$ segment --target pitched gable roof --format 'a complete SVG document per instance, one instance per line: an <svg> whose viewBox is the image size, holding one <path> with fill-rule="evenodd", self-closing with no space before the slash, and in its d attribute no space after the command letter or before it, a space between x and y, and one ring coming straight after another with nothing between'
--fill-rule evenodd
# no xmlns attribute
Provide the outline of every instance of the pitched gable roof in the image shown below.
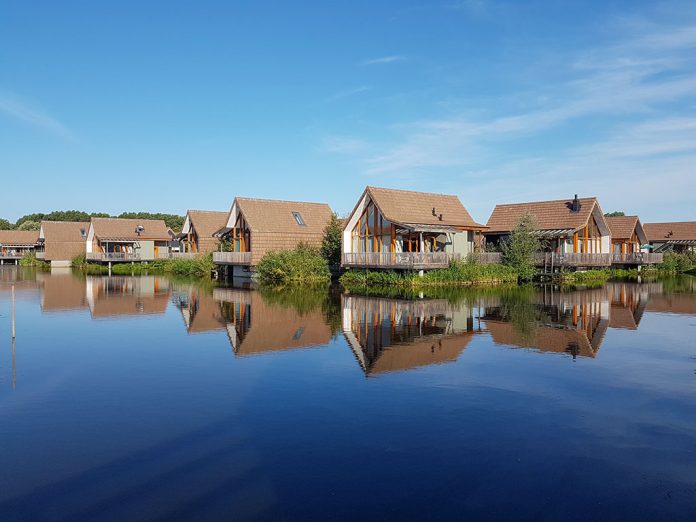
<svg viewBox="0 0 696 522"><path fill-rule="evenodd" d="M229 212L217 211L193 210L188 210L187 215L193 227L200 238L212 238L213 234L225 226Z"/></svg>
<svg viewBox="0 0 696 522"><path fill-rule="evenodd" d="M636 227L639 223L639 220L637 216L626 216L606 217L605 215L605 220L609 226L611 233L613 239L629 239L631 238Z"/></svg>
<svg viewBox="0 0 696 522"><path fill-rule="evenodd" d="M0 230L0 245L11 246L31 246L37 244L39 237L39 231L2 230Z"/></svg>
<svg viewBox="0 0 696 522"><path fill-rule="evenodd" d="M571 209L573 201L568 199L534 202L496 205L486 225L490 228L487 232L496 233L511 232L525 214L531 214L536 220L538 230L577 230L585 226L598 203L595 197L589 198L579 198L580 207L577 213Z"/></svg>
<svg viewBox="0 0 696 522"><path fill-rule="evenodd" d="M247 198L236 197L235 201L239 210L243 215L250 229L254 232L292 233L301 232L305 234L322 234L333 213L328 204L323 203L301 202ZM293 216L293 212L299 213L305 225L299 225Z"/></svg>
<svg viewBox="0 0 696 522"><path fill-rule="evenodd" d="M92 218L91 223L95 236L99 239L108 239L131 240L135 241L142 240L169 240L170 237L167 226L163 220L112 218ZM136 232L136 226L143 226L144 230L138 235Z"/></svg>
<svg viewBox="0 0 696 522"><path fill-rule="evenodd" d="M48 260L69 260L80 254L85 252L85 245L87 232L91 223L87 222L73 222L41 221L41 237L44 241L45 257Z"/></svg>
<svg viewBox="0 0 696 522"><path fill-rule="evenodd" d="M653 223L645 223L643 227L647 236L649 241L673 241L696 240L696 220L689 222L675 222Z"/></svg>
<svg viewBox="0 0 696 522"><path fill-rule="evenodd" d="M475 222L456 195L439 194L368 186L365 190L385 218L394 223L427 225L448 226L477 229L483 229L485 226ZM442 221L438 218L442 213ZM363 198L361 195L358 205ZM433 216L433 207L436 211Z"/></svg>

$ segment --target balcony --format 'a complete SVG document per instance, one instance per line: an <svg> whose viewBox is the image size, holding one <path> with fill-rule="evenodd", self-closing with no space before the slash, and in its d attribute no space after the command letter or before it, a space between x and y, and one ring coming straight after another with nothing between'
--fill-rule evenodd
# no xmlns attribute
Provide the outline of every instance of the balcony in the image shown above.
<svg viewBox="0 0 696 522"><path fill-rule="evenodd" d="M663 253L656 253L638 252L636 253L615 253L612 257L612 264L621 265L632 265L655 264L659 264L663 262Z"/></svg>
<svg viewBox="0 0 696 522"><path fill-rule="evenodd" d="M36 258L40 260L44 260L45 258L45 251L36 251L35 256L36 254Z"/></svg>
<svg viewBox="0 0 696 522"><path fill-rule="evenodd" d="M86 257L88 261L111 262L120 262L141 261L141 257L140 254L134 253L110 252L107 253L91 252L86 253Z"/></svg>
<svg viewBox="0 0 696 522"><path fill-rule="evenodd" d="M159 252L157 258L162 260L167 259L194 259L202 255L198 253L180 252Z"/></svg>
<svg viewBox="0 0 696 522"><path fill-rule="evenodd" d="M558 267L609 267L612 263L612 254L588 253L539 253L535 255L535 264L538 266L543 266L547 268Z"/></svg>
<svg viewBox="0 0 696 522"><path fill-rule="evenodd" d="M343 253L342 264L345 267L364 268L380 268L414 270L418 270L442 268L448 267L451 261L461 259L460 254L456 254L441 252L420 253L408 252L400 253Z"/></svg>
<svg viewBox="0 0 696 522"><path fill-rule="evenodd" d="M230 265L241 265L248 266L251 264L252 256L252 252L213 252L213 260L215 264Z"/></svg>

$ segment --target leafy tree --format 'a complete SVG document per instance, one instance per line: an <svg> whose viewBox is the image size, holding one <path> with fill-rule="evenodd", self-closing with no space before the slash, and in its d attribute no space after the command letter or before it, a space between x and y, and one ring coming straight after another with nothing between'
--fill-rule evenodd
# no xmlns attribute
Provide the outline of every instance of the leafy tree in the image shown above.
<svg viewBox="0 0 696 522"><path fill-rule="evenodd" d="M40 222L38 221L23 221L17 228L18 230L25 231L36 231L40 230L41 226Z"/></svg>
<svg viewBox="0 0 696 522"><path fill-rule="evenodd" d="M13 229L13 226L8 220L4 219L0 219L0 230L9 230Z"/></svg>
<svg viewBox="0 0 696 522"><path fill-rule="evenodd" d="M341 220L337 216L336 214L333 214L330 221L325 228L321 248L321 254L331 266L340 264L341 258L341 238L343 229Z"/></svg>
<svg viewBox="0 0 696 522"><path fill-rule="evenodd" d="M31 221L39 222L43 220L54 221L65 221L86 222L90 221L91 217L111 217L106 213L88 213L83 211L73 210L67 210L63 211L53 211L49 213L36 213L24 215L17 220L16 224L17 228L25 222Z"/></svg>
<svg viewBox="0 0 696 522"><path fill-rule="evenodd" d="M624 217L625 215L626 214L622 211L614 211L605 214L605 217Z"/></svg>
<svg viewBox="0 0 696 522"><path fill-rule="evenodd" d="M541 250L543 245L536 233L537 227L536 221L532 215L527 212L520 220L506 240L502 244L502 253L503 263L514 268L518 273L521 280L531 280L537 271L534 262L534 255Z"/></svg>
<svg viewBox="0 0 696 522"><path fill-rule="evenodd" d="M141 212L124 212L116 217L131 219L145 219L164 220L167 226L172 229L175 233L179 233L181 230L186 217L174 214L159 213Z"/></svg>

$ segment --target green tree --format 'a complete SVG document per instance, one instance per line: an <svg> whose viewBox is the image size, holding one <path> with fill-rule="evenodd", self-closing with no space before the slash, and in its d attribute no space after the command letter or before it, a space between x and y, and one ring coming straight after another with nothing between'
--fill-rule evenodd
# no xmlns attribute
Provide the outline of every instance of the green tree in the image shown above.
<svg viewBox="0 0 696 522"><path fill-rule="evenodd" d="M625 215L626 214L622 211L614 211L605 214L605 217L624 217Z"/></svg>
<svg viewBox="0 0 696 522"><path fill-rule="evenodd" d="M40 230L41 226L40 222L38 221L23 221L17 228L18 230L25 231L36 231Z"/></svg>
<svg viewBox="0 0 696 522"><path fill-rule="evenodd" d="M342 222L337 216L336 214L333 214L330 221L325 228L321 248L321 254L331 267L340 264L341 258L341 239L343 227Z"/></svg>
<svg viewBox="0 0 696 522"><path fill-rule="evenodd" d="M534 262L534 255L542 249L543 245L536 233L537 227L536 220L532 215L527 213L522 217L506 240L502 244L502 253L503 263L514 268L518 273L521 280L531 280L537 271Z"/></svg>
<svg viewBox="0 0 696 522"><path fill-rule="evenodd" d="M148 219L161 220L165 221L166 225L176 233L180 232L186 217L174 214L159 213L141 212L124 212L116 217L131 219Z"/></svg>
<svg viewBox="0 0 696 522"><path fill-rule="evenodd" d="M4 219L0 219L0 230L12 230L13 228L13 226L8 220Z"/></svg>

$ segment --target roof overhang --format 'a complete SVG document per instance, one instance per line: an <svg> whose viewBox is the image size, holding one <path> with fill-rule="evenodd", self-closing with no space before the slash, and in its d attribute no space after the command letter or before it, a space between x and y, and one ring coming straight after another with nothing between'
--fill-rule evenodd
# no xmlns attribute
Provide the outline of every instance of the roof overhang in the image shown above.
<svg viewBox="0 0 696 522"><path fill-rule="evenodd" d="M215 237L219 238L225 236L231 232L235 228L233 227L223 227L213 233L213 237Z"/></svg>

